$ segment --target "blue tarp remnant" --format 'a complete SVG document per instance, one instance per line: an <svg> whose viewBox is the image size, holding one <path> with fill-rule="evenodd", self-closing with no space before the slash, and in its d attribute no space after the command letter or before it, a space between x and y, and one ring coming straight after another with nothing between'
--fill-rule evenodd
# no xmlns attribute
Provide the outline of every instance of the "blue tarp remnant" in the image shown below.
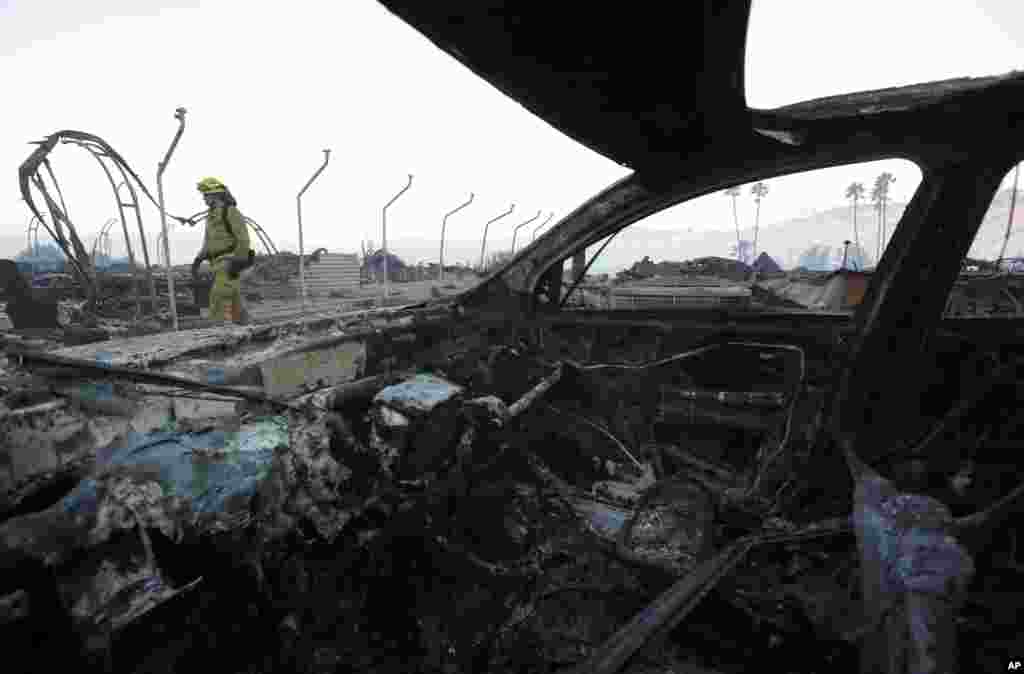
<svg viewBox="0 0 1024 674"><path fill-rule="evenodd" d="M163 573L146 529L157 528L176 540L187 533L194 535L230 531L251 521L253 497L270 474L276 448L289 443L288 423L284 417L268 417L242 425L236 430L212 430L198 433L164 432L131 435L118 444L98 452L96 470L51 510L72 517L79 527L88 529L89 550L58 570L58 586L72 618L90 648L104 648L107 636L200 582L201 576L182 587L172 587ZM115 531L133 532L128 536L111 537Z"/></svg>
<svg viewBox="0 0 1024 674"><path fill-rule="evenodd" d="M201 433L162 432L144 435L132 433L124 442L97 454L97 468L101 473L114 467L155 469L165 495L184 498L196 516L225 513L231 503L246 503L255 493L260 482L268 475L276 447L288 444L288 428L284 417L269 417L245 424L237 431L213 430ZM83 515L96 515L98 508L97 478L89 478L82 482L60 502L65 512Z"/></svg>
<svg viewBox="0 0 1024 674"><path fill-rule="evenodd" d="M463 392L463 388L448 381L429 374L419 374L405 381L382 389L374 398L374 402L385 404L401 412L408 413L428 413L436 406L451 400Z"/></svg>

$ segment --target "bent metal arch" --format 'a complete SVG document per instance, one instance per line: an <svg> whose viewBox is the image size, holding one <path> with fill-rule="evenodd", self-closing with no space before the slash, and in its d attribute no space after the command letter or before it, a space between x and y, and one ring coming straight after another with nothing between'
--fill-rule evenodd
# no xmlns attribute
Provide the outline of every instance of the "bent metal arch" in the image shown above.
<svg viewBox="0 0 1024 674"><path fill-rule="evenodd" d="M117 204L127 251L133 274L133 284L137 315L141 314L140 283L125 210L134 210L152 310L156 310L156 289L136 185L159 211L159 204L138 176L121 156L103 139L92 134L71 130L61 130L33 143L38 146L19 168L19 183L22 196L32 213L55 241L71 264L77 277L86 291L89 305L94 307L98 297L97 274L91 255L82 242L71 220L58 183L48 157L58 143L74 144L88 151L99 163L110 183ZM269 255L277 254L277 250L263 228L249 218L244 218L260 238ZM32 186L40 193L50 215L52 226L46 220L33 199ZM207 210L188 218L166 214L181 224L193 226L207 215ZM40 168L44 168L60 203L52 198ZM123 179L118 184L108 164L112 164ZM122 200L121 186L127 187L128 201Z"/></svg>
<svg viewBox="0 0 1024 674"><path fill-rule="evenodd" d="M71 220L58 183L47 156L60 142L74 144L89 151L100 163L111 184L118 207L129 256L133 270L137 315L140 311L138 270L135 264L124 209L130 208L135 210L150 289L150 298L155 309L156 294L139 204L132 183L136 184L158 209L156 201L137 175L126 162L111 146L98 136L74 130L62 130L48 136L44 140L33 142L38 146L19 168L19 183L22 196L32 213L46 229L70 262L76 275L86 291L90 306L95 306L98 292L95 267ZM123 202L106 161L112 163L129 187L130 204ZM41 194L51 219L49 224L33 200L32 186ZM60 206L51 196L39 167L44 167L60 201ZM181 218L174 219L184 222Z"/></svg>

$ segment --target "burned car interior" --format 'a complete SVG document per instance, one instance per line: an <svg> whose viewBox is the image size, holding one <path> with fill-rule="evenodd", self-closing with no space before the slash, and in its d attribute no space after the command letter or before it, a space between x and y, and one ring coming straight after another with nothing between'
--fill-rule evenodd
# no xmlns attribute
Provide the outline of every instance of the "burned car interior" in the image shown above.
<svg viewBox="0 0 1024 674"><path fill-rule="evenodd" d="M745 672L772 666L786 672L933 673L989 671L1019 657L1024 555L1018 548L1024 487L1020 394L1024 316L954 316L946 309L981 224L1004 179L1024 158L1024 74L957 79L823 98L769 110L750 109L743 94L748 2L690 2L674 19L594 8L562 17L541 6L491 2L425 3L381 0L387 9L477 75L563 133L632 171L559 220L478 285L453 297L349 317L322 333L248 329L195 336L208 347L98 343L45 351L10 337L0 427L4 445L25 447L68 423L86 428L59 437L57 461L5 482L0 507L0 624L13 651L42 669L74 663L91 671L180 671L217 662L237 672ZM922 175L858 301L849 311L812 311L792 305L598 308L570 301L609 242L643 218L729 188L787 175L885 159L906 159ZM301 387L279 373L312 358L345 360L345 378ZM169 390L198 397L171 399L169 421L144 403ZM16 453L6 452L3 467L15 475ZM22 393L43 380L46 394Z"/></svg>

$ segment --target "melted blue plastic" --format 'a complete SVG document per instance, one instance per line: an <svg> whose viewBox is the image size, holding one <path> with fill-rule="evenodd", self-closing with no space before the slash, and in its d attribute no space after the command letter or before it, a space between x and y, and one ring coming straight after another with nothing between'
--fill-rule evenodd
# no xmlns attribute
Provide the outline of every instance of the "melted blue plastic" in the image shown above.
<svg viewBox="0 0 1024 674"><path fill-rule="evenodd" d="M146 434L131 433L125 441L98 456L98 470L116 466L156 469L166 494L180 496L189 500L193 511L199 514L223 512L229 499L252 496L269 471L275 447L288 443L287 427L282 417L273 417L244 425L238 432L216 430L200 433L161 432ZM94 515L98 508L96 479L88 478L81 483L60 502L67 513ZM226 456L216 458L196 457L191 451L204 449L228 449Z"/></svg>
<svg viewBox="0 0 1024 674"><path fill-rule="evenodd" d="M428 411L439 404L445 402L461 392L462 388L447 381L431 375L421 374L413 377L406 381L382 389L376 396L375 401L387 404L401 411L411 410Z"/></svg>

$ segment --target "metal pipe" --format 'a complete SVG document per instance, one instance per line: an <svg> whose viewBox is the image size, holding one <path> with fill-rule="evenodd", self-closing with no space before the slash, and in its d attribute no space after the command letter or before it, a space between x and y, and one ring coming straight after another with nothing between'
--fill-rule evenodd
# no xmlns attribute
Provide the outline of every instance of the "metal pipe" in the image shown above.
<svg viewBox="0 0 1024 674"><path fill-rule="evenodd" d="M63 220L67 226L69 237L77 256L85 257L88 263L88 253L70 218L59 184L53 171L49 158L44 158L43 164L57 193L60 202L59 217L55 216L55 221ZM97 271L94 265L91 267L94 279ZM59 211L56 209L52 209L55 214Z"/></svg>
<svg viewBox="0 0 1024 674"><path fill-rule="evenodd" d="M474 200L474 194L470 193L469 199L463 204L445 214L442 223L439 260L439 282L443 283L444 279L444 250L447 218L466 207Z"/></svg>
<svg viewBox="0 0 1024 674"><path fill-rule="evenodd" d="M254 220L248 216L244 216L246 221L257 233L267 251L268 255L277 255L279 251L264 229Z"/></svg>
<svg viewBox="0 0 1024 674"><path fill-rule="evenodd" d="M38 172L30 178L35 187L43 196L53 222L53 229L47 226L44 219L40 216L39 221L47 230L64 253L87 292L89 305L94 306L96 299L96 289L91 266L88 259L88 252L71 223L62 212L59 205L55 202L47 191L43 180ZM64 236L61 222L67 225L71 240Z"/></svg>
<svg viewBox="0 0 1024 674"><path fill-rule="evenodd" d="M99 138L85 134L76 134L71 137L64 138L60 141L65 144L74 144L84 149L94 156L106 173L113 188L119 209L134 208L138 228L146 278L149 288L151 310L155 311L157 300L156 286L138 197L129 175L137 182L149 198L153 199L139 179L124 162L117 153ZM121 175L122 181L115 186L111 175L105 164L103 159L110 159ZM124 202L120 195L121 186L127 186L131 202ZM134 281L138 283L132 251L129 249L129 258L132 265ZM126 246L131 247L126 233Z"/></svg>
<svg viewBox="0 0 1024 674"><path fill-rule="evenodd" d="M384 291L382 307L386 305L389 296L390 286L388 268L387 231L386 218L386 214L387 208L393 204L396 200L410 188L413 178L413 174L408 174L408 184L392 198L382 209L382 240L383 262L384 284Z"/></svg>
<svg viewBox="0 0 1024 674"><path fill-rule="evenodd" d="M109 242L109 236L108 231L111 225L116 223L117 220L113 218L109 218L104 224L99 232L94 239L91 253L94 266L97 250L97 246L104 238ZM101 247L99 252L103 253L103 248Z"/></svg>
<svg viewBox="0 0 1024 674"><path fill-rule="evenodd" d="M480 263L479 266L481 273L484 269L484 262L485 250L489 226L493 223L507 216L513 212L514 208L514 202L509 210L492 219L485 224L482 240L481 247Z"/></svg>
<svg viewBox="0 0 1024 674"><path fill-rule="evenodd" d="M101 295L101 280L97 263L97 247L100 254L106 253L109 262L110 253L108 252L110 248L109 229L111 225L117 222L115 218L110 218L105 222L100 231L94 238L90 259L95 281L97 295ZM136 306L138 306L138 294L136 289Z"/></svg>
<svg viewBox="0 0 1024 674"><path fill-rule="evenodd" d="M26 226L27 242L27 248L26 250L29 256L34 257L35 255L35 247L33 247L33 231L38 231L38 226L35 222L37 217L32 216L29 220Z"/></svg>
<svg viewBox="0 0 1024 674"><path fill-rule="evenodd" d="M528 220L515 227L513 236L512 252L514 256L515 251L515 247L517 235L519 230L524 226L537 219L542 211L538 210L537 214Z"/></svg>
<svg viewBox="0 0 1024 674"><path fill-rule="evenodd" d="M115 182L113 175L104 162L99 152L91 146L79 141L69 141L84 148L96 159L107 178L109 183L115 194L119 216L122 226L129 262L131 266L133 282L132 284L136 309L135 319L138 319L141 313L140 286L141 282L139 278L132 245L130 239L127 222L124 210L124 205L121 201L119 193L119 186ZM137 202L134 206L138 214ZM94 270L95 268L95 254L94 256Z"/></svg>
<svg viewBox="0 0 1024 674"><path fill-rule="evenodd" d="M162 236L166 261L166 270L170 308L172 320L172 331L177 331L179 327L172 266L171 261L163 188L163 174L184 130L186 109L180 106L175 112L175 118L179 123L179 127L163 160L158 164L157 177L157 184Z"/></svg>
<svg viewBox="0 0 1024 674"><path fill-rule="evenodd" d="M41 220L36 216L32 216L27 226L27 255L33 260L30 264L32 273L36 272L36 264L35 260L38 256L38 231Z"/></svg>
<svg viewBox="0 0 1024 674"><path fill-rule="evenodd" d="M258 223L248 216L244 215L242 217L248 227L250 227L256 234L269 256L278 254L278 250L266 232ZM182 221L192 227L196 226L199 222L205 222L209 216L209 210L199 212L188 218Z"/></svg>
<svg viewBox="0 0 1024 674"><path fill-rule="evenodd" d="M67 220L70 221L70 217L63 195L48 158L44 158L43 164L53 183L60 202L62 211Z"/></svg>
<svg viewBox="0 0 1024 674"><path fill-rule="evenodd" d="M304 245L301 203L301 197L326 167L329 161L330 149L324 149L324 162L307 182L297 195L297 211L299 242L299 271L302 302L302 313L304 317L307 307L307 288L305 276L305 265L303 257L304 253Z"/></svg>
<svg viewBox="0 0 1024 674"><path fill-rule="evenodd" d="M554 213L552 212L544 221L533 230L532 237L531 241L535 240L537 234L539 230L545 226L553 217Z"/></svg>
<svg viewBox="0 0 1024 674"><path fill-rule="evenodd" d="M56 240L72 264L87 291L90 305L95 303L95 281L93 277L94 271L90 265L88 251L78 235L77 230L58 204L52 198L46 189L42 175L38 171L31 179L44 198L53 222ZM43 163L56 187L56 181L48 160L43 159ZM61 223L67 226L68 237L66 237Z"/></svg>
<svg viewBox="0 0 1024 674"><path fill-rule="evenodd" d="M143 256L143 260L145 267L146 280L149 288L150 302L150 312L156 312L157 302L156 286L141 213L141 209L135 189L129 180L127 172L121 164L114 162L122 177L122 181L115 190L116 199L121 202L120 191L122 185L127 187L136 216L136 223L140 238L140 246Z"/></svg>

